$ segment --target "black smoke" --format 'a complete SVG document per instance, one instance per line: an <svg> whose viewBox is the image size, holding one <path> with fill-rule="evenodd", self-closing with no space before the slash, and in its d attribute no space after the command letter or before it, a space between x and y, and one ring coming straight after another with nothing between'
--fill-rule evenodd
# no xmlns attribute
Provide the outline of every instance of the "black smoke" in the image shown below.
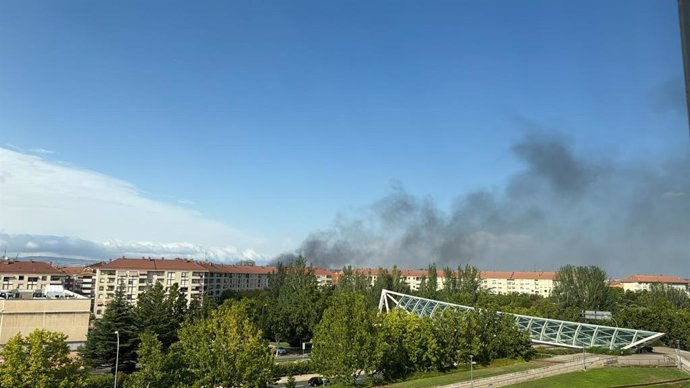
<svg viewBox="0 0 690 388"><path fill-rule="evenodd" d="M618 162L576 151L566 139L552 132L534 130L512 146L511 151L524 167L499 192L480 190L457 197L450 209L441 209L431 197L418 197L407 192L401 184L395 182L387 194L358 213L339 215L331 227L308 236L298 250L316 265L334 269L344 265L422 267L433 261L440 266L471 263L485 270L554 270L566 263L579 265L590 264L600 265L613 274L623 275L638 272L690 275L690 158L685 155L661 163L641 162Z"/></svg>

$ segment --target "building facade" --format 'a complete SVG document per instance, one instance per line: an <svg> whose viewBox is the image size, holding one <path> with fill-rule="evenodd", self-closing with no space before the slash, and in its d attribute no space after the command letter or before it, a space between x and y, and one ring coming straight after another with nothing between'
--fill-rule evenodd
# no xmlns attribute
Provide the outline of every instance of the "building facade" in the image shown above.
<svg viewBox="0 0 690 388"><path fill-rule="evenodd" d="M550 295L554 286L554 282L555 272L519 272L499 271L497 272L488 271L480 273L482 288L494 294L507 294L516 293L540 295L546 297Z"/></svg>
<svg viewBox="0 0 690 388"><path fill-rule="evenodd" d="M218 298L226 290L230 290L239 292L259 290L267 288L270 275L275 272L275 267L266 266L244 265L230 265L211 263L201 263L208 271L205 284L206 293L209 297Z"/></svg>
<svg viewBox="0 0 690 388"><path fill-rule="evenodd" d="M176 283L181 291L186 297L188 303L204 294L205 286L209 273L208 269L196 261L184 259L119 258L103 264L96 268L95 281L93 285L94 291L94 303L93 312L97 319L102 316L109 301L114 298L117 287L122 287L127 300L135 305L139 295L157 282L162 284L166 289Z"/></svg>
<svg viewBox="0 0 690 388"><path fill-rule="evenodd" d="M636 291L649 290L652 284L664 284L669 286L686 292L690 292L690 282L686 279L674 276L660 275L646 275L636 274L621 280L622 288L626 291Z"/></svg>
<svg viewBox="0 0 690 388"><path fill-rule="evenodd" d="M66 276L62 271L48 263L35 261L18 261L5 258L5 260L0 261L0 289L5 290L13 290L17 289L24 290L41 290L47 286L54 285L62 286Z"/></svg>
<svg viewBox="0 0 690 388"><path fill-rule="evenodd" d="M52 286L48 285L41 290L23 292L19 290L0 293L0 345L5 345L10 338L19 333L26 335L37 329L61 332L67 336L66 340L71 349L75 349L86 341L86 337L89 325L91 299L66 290L59 286Z"/></svg>

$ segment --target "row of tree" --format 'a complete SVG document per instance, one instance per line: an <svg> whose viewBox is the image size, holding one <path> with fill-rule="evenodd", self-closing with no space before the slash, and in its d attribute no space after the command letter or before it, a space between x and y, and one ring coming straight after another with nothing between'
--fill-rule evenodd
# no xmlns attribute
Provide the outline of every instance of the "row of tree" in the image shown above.
<svg viewBox="0 0 690 388"><path fill-rule="evenodd" d="M335 287L318 287L314 271L302 257L287 265L279 265L266 290L243 294L228 292L223 294L224 303L218 307L209 299L195 300L190 307L176 285L166 290L158 282L140 296L136 306L131 306L119 288L101 320L97 321L80 353L85 364L96 367L114 365L118 331L120 340L119 369L129 372L124 387L224 386L263 386L272 381L275 365L267 340L286 341L294 345L313 339L313 365L317 371L344 383L353 383L361 373L388 379L398 379L418 371L441 370L468 363L470 355L481 364L502 357L530 359L532 352L527 334L518 331L513 320L494 313L503 311L579 321L583 309L610 309L620 326L665 332L667 344L690 346L690 304L684 292L664 286L653 286L650 291L631 293L606 287L607 275L596 267L563 267L556 275L557 284L551 297L545 298L535 295L492 295L481 289L478 269L468 266L453 271L446 267L442 280L436 278L437 268L431 264L419 290L411 291L397 269L380 270L373 285L366 274L347 268ZM37 331L26 337L16 336L3 348L0 387L22 387L90 386L79 358L65 358L68 352L62 335ZM423 318L397 311L380 316L376 310L382 288L390 290L480 307L478 311L470 313L447 311L432 318Z"/></svg>
<svg viewBox="0 0 690 388"><path fill-rule="evenodd" d="M486 364L497 358L519 358L530 359L533 353L529 337L526 333L518 331L514 320L487 310L463 313L456 310L446 310L433 318L421 317L398 310L384 315L377 314L376 310L368 306L364 295L357 292L345 292L335 296L316 329L313 341L312 361L318 371L334 381L346 384L355 384L360 374L379 377L385 380L398 379L418 371L445 370L463 364L467 365L473 356L475 361Z"/></svg>

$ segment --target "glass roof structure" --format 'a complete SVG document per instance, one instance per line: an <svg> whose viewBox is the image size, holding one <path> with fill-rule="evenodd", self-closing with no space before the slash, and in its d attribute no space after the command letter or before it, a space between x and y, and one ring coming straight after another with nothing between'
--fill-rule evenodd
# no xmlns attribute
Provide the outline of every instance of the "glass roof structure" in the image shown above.
<svg viewBox="0 0 690 388"><path fill-rule="evenodd" d="M578 348L601 347L611 349L632 349L653 341L663 336L664 333L592 324L567 321L516 314L498 312L498 314L514 316L519 330L528 332L533 343L572 348ZM447 309L454 309L462 311L473 311L473 307L466 306L408 295L383 289L381 294L379 305L379 312L401 309L413 314L424 317L431 317Z"/></svg>

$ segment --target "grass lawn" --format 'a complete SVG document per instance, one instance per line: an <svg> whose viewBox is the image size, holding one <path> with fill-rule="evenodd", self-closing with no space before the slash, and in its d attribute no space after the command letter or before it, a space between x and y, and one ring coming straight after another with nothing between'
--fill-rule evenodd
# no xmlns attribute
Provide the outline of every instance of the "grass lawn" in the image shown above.
<svg viewBox="0 0 690 388"><path fill-rule="evenodd" d="M686 378L690 378L690 375L682 372L675 368L649 368L627 367L610 367L593 369L584 372L574 372L513 385L511 387L547 388L568 387L611 387L634 384L651 383ZM672 385L665 385L662 387L690 387L690 380Z"/></svg>
<svg viewBox="0 0 690 388"><path fill-rule="evenodd" d="M391 388L415 388L434 387L439 385L450 384L470 380L470 373L469 368L458 371L449 372L444 374L438 373L434 376L426 377L420 376L406 381L384 386ZM476 378L488 377L503 374L522 371L545 366L545 364L535 360L528 362L504 359L502 360L497 360L489 366L485 367L478 366L474 368L473 377Z"/></svg>

